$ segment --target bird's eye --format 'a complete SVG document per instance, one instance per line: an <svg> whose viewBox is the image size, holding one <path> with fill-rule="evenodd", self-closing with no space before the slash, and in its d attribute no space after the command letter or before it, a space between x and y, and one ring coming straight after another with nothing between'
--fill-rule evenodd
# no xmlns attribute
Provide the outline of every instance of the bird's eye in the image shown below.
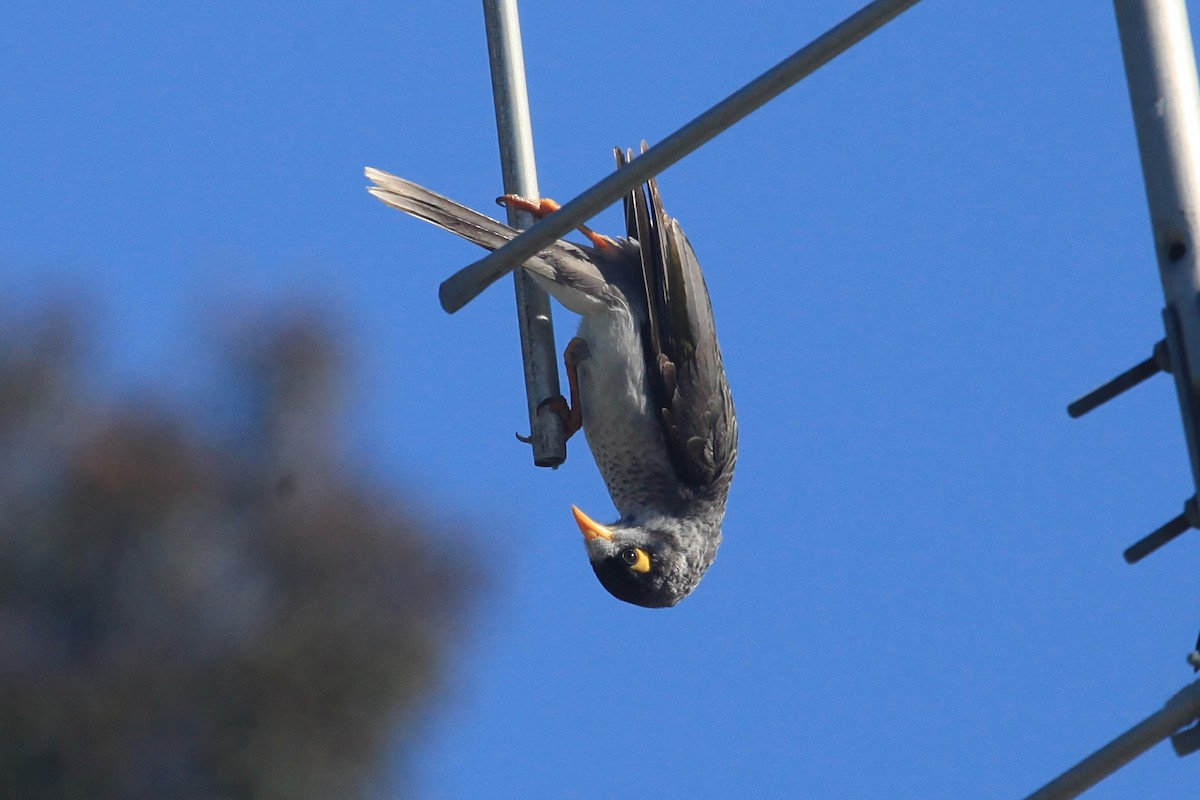
<svg viewBox="0 0 1200 800"><path fill-rule="evenodd" d="M649 572L651 568L651 560L649 555L644 549L633 547L627 547L620 552L620 557L625 564L632 570L636 572L643 573Z"/></svg>

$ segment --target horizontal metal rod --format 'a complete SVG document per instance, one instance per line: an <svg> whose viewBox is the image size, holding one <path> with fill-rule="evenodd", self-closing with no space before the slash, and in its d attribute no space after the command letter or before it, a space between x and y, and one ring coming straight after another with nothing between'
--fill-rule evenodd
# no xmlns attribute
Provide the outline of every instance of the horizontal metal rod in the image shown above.
<svg viewBox="0 0 1200 800"><path fill-rule="evenodd" d="M1169 521L1125 550L1123 554L1124 560L1129 564L1135 564L1192 528L1191 524L1186 513L1182 513Z"/></svg>
<svg viewBox="0 0 1200 800"><path fill-rule="evenodd" d="M1073 418L1078 418L1134 387L1160 372L1161 368L1153 358L1149 358L1130 369L1093 391L1070 404L1067 408L1068 414Z"/></svg>
<svg viewBox="0 0 1200 800"><path fill-rule="evenodd" d="M441 284L439 296L442 307L449 313L458 311L492 283L554 241L616 202L637 186L677 162L870 34L915 4L920 0L875 0L651 148L629 165L611 174L491 254L459 271Z"/></svg>
<svg viewBox="0 0 1200 800"><path fill-rule="evenodd" d="M1200 717L1200 681L1196 681L1173 696L1164 707L1074 766L1026 798L1026 800L1068 800L1076 797L1143 753Z"/></svg>

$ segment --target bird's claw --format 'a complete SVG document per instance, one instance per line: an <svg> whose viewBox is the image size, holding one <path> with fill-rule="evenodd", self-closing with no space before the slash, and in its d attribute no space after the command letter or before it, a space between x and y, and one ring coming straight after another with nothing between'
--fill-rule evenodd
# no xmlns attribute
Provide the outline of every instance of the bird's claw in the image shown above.
<svg viewBox="0 0 1200 800"><path fill-rule="evenodd" d="M566 398L560 394L545 399L540 402L536 409L536 413L540 415L543 410L550 408L556 413L562 414L567 412L569 408Z"/></svg>
<svg viewBox="0 0 1200 800"><path fill-rule="evenodd" d="M539 220L559 210L562 206L556 201L549 198L533 199L510 193L496 198L496 204L507 208L526 211ZM581 224L576 228L588 238L597 249L603 249L615 246L615 242L610 237L597 233L585 225Z"/></svg>
<svg viewBox="0 0 1200 800"><path fill-rule="evenodd" d="M572 409L564 396L560 394L543 399L536 408L535 412L539 417L543 411L548 410L558 415L563 422L565 430L565 438L568 439L582 427L580 414ZM515 433L516 438L523 443L532 445L532 435L524 436L519 433Z"/></svg>
<svg viewBox="0 0 1200 800"><path fill-rule="evenodd" d="M558 415L563 422L565 438L568 439L582 428L582 419L580 410L571 406L561 394L544 399L536 408L539 415L544 411L548 410Z"/></svg>
<svg viewBox="0 0 1200 800"><path fill-rule="evenodd" d="M511 209L526 211L535 217L541 219L556 211L562 206L551 198L530 199L517 194L509 193L496 198L496 204Z"/></svg>
<svg viewBox="0 0 1200 800"><path fill-rule="evenodd" d="M577 336L571 339L563 353L564 363L568 370L572 370L577 369L580 364L589 358L590 352L587 341L581 337Z"/></svg>

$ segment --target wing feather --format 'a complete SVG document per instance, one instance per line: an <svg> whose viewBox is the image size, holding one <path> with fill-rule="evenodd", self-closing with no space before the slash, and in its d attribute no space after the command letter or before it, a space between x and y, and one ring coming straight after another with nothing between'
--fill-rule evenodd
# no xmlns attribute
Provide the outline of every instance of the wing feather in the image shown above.
<svg viewBox="0 0 1200 800"><path fill-rule="evenodd" d="M639 243L648 311L643 334L644 353L650 393L656 405L671 461L681 482L698 490L721 493L729 486L737 453L737 424L717 337L709 294L695 253L678 222L665 213L656 179L651 179L626 199L627 234Z"/></svg>

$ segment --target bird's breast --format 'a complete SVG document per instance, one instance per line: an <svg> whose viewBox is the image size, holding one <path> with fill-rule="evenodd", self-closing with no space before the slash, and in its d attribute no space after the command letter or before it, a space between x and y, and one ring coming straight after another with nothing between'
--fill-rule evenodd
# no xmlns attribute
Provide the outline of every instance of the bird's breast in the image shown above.
<svg viewBox="0 0 1200 800"><path fill-rule="evenodd" d="M652 509L661 509L678 495L680 487L668 457L656 409L652 405L646 383L646 371L641 340L635 321L627 312L585 316L578 333L588 343L588 356L579 364L580 396L584 432L594 458L616 506L623 516Z"/></svg>

